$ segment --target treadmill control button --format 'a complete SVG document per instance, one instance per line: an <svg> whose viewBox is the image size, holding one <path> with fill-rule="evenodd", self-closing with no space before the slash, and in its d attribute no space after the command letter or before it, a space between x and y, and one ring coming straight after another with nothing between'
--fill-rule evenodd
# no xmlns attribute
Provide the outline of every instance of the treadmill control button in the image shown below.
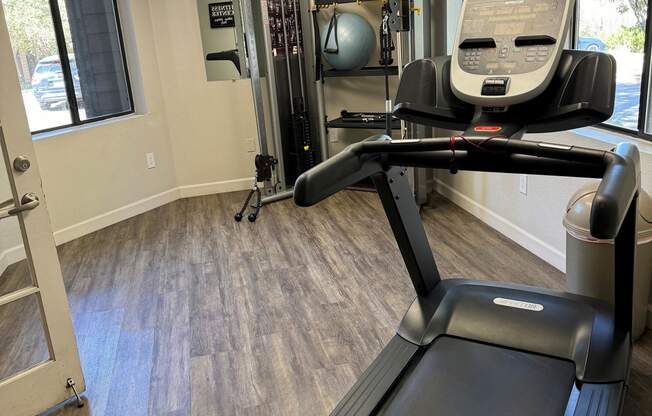
<svg viewBox="0 0 652 416"><path fill-rule="evenodd" d="M525 61L528 62L534 62L536 60L535 57L526 57Z"/></svg>
<svg viewBox="0 0 652 416"><path fill-rule="evenodd" d="M537 57L537 61L540 62L544 62L548 59L545 57Z"/></svg>
<svg viewBox="0 0 652 416"><path fill-rule="evenodd" d="M481 91L482 95L491 96L496 96L505 95L507 91L508 78L489 78L484 81Z"/></svg>
<svg viewBox="0 0 652 416"><path fill-rule="evenodd" d="M548 52L546 51L540 51L536 54L539 56L547 56L548 54Z"/></svg>

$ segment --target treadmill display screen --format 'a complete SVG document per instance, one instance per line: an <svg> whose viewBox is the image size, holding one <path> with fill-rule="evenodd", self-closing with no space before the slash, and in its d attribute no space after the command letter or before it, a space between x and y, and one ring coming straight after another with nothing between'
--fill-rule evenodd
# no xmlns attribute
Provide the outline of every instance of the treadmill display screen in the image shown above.
<svg viewBox="0 0 652 416"><path fill-rule="evenodd" d="M560 31L567 0L466 0L463 22L459 39L471 47L459 48L458 62L464 71L480 75L505 75L526 73L536 70L545 65L548 60L554 57ZM488 38L494 39L495 47L487 47L483 45L473 48L473 39L484 40ZM517 39L529 39L521 44L517 46ZM539 42L532 37L547 39L547 41Z"/></svg>

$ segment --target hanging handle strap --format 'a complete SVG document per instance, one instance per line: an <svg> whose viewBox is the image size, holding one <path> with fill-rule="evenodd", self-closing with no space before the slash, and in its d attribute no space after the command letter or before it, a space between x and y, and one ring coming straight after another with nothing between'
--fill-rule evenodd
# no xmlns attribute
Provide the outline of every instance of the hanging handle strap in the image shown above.
<svg viewBox="0 0 652 416"><path fill-rule="evenodd" d="M325 42L324 52L328 53L337 54L339 53L339 46L337 34L337 14L334 9L332 17L330 20ZM329 48L329 42L332 34L335 44L335 48Z"/></svg>

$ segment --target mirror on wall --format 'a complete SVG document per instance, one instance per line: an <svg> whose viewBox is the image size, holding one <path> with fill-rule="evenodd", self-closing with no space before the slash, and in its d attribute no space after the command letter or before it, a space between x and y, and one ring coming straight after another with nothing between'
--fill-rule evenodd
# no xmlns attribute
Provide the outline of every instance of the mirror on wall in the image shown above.
<svg viewBox="0 0 652 416"><path fill-rule="evenodd" d="M215 0L197 0L200 23L200 27L207 79L209 81L230 80L247 78L244 48L244 38L242 24L240 4L238 0L231 1Z"/></svg>

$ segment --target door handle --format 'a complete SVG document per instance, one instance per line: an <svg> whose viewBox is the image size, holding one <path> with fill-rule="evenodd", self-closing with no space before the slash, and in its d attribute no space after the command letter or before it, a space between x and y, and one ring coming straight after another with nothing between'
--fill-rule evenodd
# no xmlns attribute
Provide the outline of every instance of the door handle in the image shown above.
<svg viewBox="0 0 652 416"><path fill-rule="evenodd" d="M9 218L7 217L15 216L22 212L29 211L34 209L40 205L40 201L38 197L35 193L26 193L21 199L21 204L18 206L10 206L13 201L13 199L8 200L0 204L0 219Z"/></svg>

